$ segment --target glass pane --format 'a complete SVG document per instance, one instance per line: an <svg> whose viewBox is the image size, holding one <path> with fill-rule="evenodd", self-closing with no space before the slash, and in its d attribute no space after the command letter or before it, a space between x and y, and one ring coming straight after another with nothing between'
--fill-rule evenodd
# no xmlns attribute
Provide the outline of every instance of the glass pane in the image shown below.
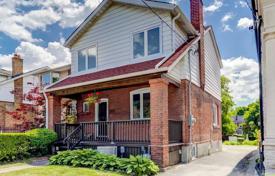
<svg viewBox="0 0 275 176"><path fill-rule="evenodd" d="M88 69L96 68L96 47L94 47L89 49L88 50Z"/></svg>
<svg viewBox="0 0 275 176"><path fill-rule="evenodd" d="M144 93L143 96L143 117L146 118L150 118L150 93Z"/></svg>
<svg viewBox="0 0 275 176"><path fill-rule="evenodd" d="M160 53L160 33L159 28L155 28L148 31L148 55L150 55Z"/></svg>
<svg viewBox="0 0 275 176"><path fill-rule="evenodd" d="M140 32L142 33L134 34L133 41L133 50L134 58L136 58L143 57L144 55L144 32Z"/></svg>
<svg viewBox="0 0 275 176"><path fill-rule="evenodd" d="M58 73L52 73L52 83L54 83L58 81L60 77L60 74Z"/></svg>
<svg viewBox="0 0 275 176"><path fill-rule="evenodd" d="M48 73L44 73L42 76L42 85L45 86L51 84L51 75L49 71Z"/></svg>
<svg viewBox="0 0 275 176"><path fill-rule="evenodd" d="M86 70L86 54L85 50L81 50L83 51L78 51L78 71L81 71Z"/></svg>
<svg viewBox="0 0 275 176"><path fill-rule="evenodd" d="M137 94L133 95L133 118L136 119L140 118L140 94Z"/></svg>

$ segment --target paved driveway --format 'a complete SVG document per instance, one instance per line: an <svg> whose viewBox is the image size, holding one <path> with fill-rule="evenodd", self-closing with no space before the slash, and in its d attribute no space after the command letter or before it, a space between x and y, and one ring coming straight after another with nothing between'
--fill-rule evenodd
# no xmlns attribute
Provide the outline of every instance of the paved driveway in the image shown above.
<svg viewBox="0 0 275 176"><path fill-rule="evenodd" d="M257 148L252 146L223 146L223 151L195 160L188 164L182 164L172 167L165 172L158 175L162 176L219 176L251 176L256 175L254 170L255 164L255 160L257 157Z"/></svg>

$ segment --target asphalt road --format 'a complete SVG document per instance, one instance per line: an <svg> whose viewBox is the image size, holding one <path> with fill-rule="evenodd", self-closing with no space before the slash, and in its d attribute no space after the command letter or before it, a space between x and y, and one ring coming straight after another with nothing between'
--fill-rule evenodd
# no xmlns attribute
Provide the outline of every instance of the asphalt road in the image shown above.
<svg viewBox="0 0 275 176"><path fill-rule="evenodd" d="M255 161L258 156L257 147L251 146L223 146L223 151L195 160L188 164L181 164L174 166L170 168L165 172L158 175L162 176L252 176L256 175L254 168L255 166Z"/></svg>

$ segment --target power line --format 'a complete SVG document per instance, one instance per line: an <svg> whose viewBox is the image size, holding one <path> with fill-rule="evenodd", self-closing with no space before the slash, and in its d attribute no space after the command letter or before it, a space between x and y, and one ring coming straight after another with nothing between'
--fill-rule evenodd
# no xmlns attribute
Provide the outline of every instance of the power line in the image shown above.
<svg viewBox="0 0 275 176"><path fill-rule="evenodd" d="M178 36L185 42L188 41L179 34L177 34L179 33L172 28L174 27L172 27L164 20L162 18L158 13L154 11L154 10L149 4L144 1L146 0L141 0L152 12L153 13L164 23L170 28L172 32L173 32Z"/></svg>

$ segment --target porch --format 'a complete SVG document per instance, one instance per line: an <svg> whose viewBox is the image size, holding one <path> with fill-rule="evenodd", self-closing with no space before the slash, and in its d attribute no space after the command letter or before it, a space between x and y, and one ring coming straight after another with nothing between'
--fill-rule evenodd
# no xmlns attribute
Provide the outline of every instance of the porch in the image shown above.
<svg viewBox="0 0 275 176"><path fill-rule="evenodd" d="M72 149L81 143L86 145L97 146L150 146L150 119L144 120L123 120L103 122L84 122L77 124L73 124L59 123L55 124L55 130L58 136L58 141L66 144L69 149ZM169 120L168 124L169 132L169 144L182 143L182 121L178 120Z"/></svg>

